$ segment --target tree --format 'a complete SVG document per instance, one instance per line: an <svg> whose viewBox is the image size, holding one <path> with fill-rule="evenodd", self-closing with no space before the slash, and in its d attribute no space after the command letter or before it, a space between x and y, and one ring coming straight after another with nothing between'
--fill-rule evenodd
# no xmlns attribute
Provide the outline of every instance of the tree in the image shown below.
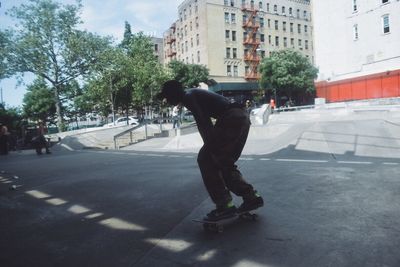
<svg viewBox="0 0 400 267"><path fill-rule="evenodd" d="M56 113L55 106L55 101L51 90L43 79L36 79L33 84L27 87L27 92L24 96L23 103L23 111L25 117L35 121L39 120L45 122L45 123L54 121L55 113Z"/></svg>
<svg viewBox="0 0 400 267"><path fill-rule="evenodd" d="M13 107L4 107L4 105L0 103L0 123L7 126L9 131L14 130L12 131L17 130L21 127L22 123L22 116L21 111L19 108Z"/></svg>
<svg viewBox="0 0 400 267"><path fill-rule="evenodd" d="M12 70L10 67L9 63L10 49L12 48L11 43L11 39L10 41L11 36L9 31L4 31L0 30L0 80L1 80L8 77L12 74Z"/></svg>
<svg viewBox="0 0 400 267"><path fill-rule="evenodd" d="M261 75L260 84L261 87L273 92L280 97L285 96L291 101L293 96L299 99L302 95L315 93L314 80L317 77L318 69L311 64L308 58L304 56L300 53L294 50L280 50L272 53L270 57L263 59L260 66L260 71Z"/></svg>
<svg viewBox="0 0 400 267"><path fill-rule="evenodd" d="M186 64L180 61L174 60L167 64L172 73L173 79L174 79L182 83L183 87L186 88L198 87L201 82L207 83L209 75L209 70L205 66L194 64Z"/></svg>
<svg viewBox="0 0 400 267"><path fill-rule="evenodd" d="M122 64L124 67L124 71L120 72L119 87L119 98L131 102L121 103L127 111L130 105L140 113L143 109L145 107L152 104L153 97L158 91L162 83L168 79L169 77L162 65L158 62L153 49L154 45L150 37L146 36L141 32L132 35L129 23L125 23L125 30L124 39L120 45L125 53L126 57L124 63Z"/></svg>
<svg viewBox="0 0 400 267"><path fill-rule="evenodd" d="M103 38L86 31L81 31L76 29L77 25L81 23L80 19L78 15L81 8L80 0L77 0L76 5L62 5L51 0L30 0L30 4L22 4L21 6L12 8L9 14L20 22L18 31L12 29L13 41L12 60L15 70L20 73L29 72L44 79L50 84L54 97L57 115L57 123L59 130L63 131L63 107L60 98L64 95L69 83L74 80L84 77L95 67L99 56L110 43L109 38Z"/></svg>

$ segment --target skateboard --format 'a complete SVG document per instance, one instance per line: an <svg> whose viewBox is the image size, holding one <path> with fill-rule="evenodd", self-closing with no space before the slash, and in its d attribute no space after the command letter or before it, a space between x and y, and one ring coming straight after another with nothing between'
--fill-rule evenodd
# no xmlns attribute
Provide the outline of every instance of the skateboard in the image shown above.
<svg viewBox="0 0 400 267"><path fill-rule="evenodd" d="M238 219L241 220L252 221L256 221L258 217L258 215L254 213L251 213L248 211L240 213L237 213L231 217L222 219L217 221L209 221L202 219L192 219L193 222L200 223L203 225L203 229L206 231L212 232L221 233L224 231L224 226L229 223Z"/></svg>

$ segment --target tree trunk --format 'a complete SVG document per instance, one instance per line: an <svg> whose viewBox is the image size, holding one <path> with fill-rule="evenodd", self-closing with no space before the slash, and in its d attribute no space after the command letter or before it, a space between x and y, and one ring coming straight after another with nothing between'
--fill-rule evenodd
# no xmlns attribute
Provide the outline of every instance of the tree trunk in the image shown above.
<svg viewBox="0 0 400 267"><path fill-rule="evenodd" d="M61 132L65 131L64 130L64 123L62 115L61 104L61 102L59 96L59 90L58 86L55 86L54 94L56 106L57 122L58 131Z"/></svg>

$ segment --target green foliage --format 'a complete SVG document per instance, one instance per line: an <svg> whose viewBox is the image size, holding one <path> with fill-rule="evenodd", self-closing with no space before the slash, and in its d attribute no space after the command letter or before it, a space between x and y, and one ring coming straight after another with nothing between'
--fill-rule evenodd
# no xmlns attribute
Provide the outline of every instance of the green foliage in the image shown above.
<svg viewBox="0 0 400 267"><path fill-rule="evenodd" d="M207 83L209 75L209 70L205 66L194 64L186 64L180 61L174 60L169 63L168 66L172 73L173 79L174 79L182 83L185 89L186 88L198 87L201 82Z"/></svg>
<svg viewBox="0 0 400 267"><path fill-rule="evenodd" d="M40 120L44 122L53 122L56 110L55 109L55 100L54 93L48 87L43 79L36 79L34 83L27 88L27 92L24 96L23 102L24 102L23 108L24 116L34 121Z"/></svg>
<svg viewBox="0 0 400 267"><path fill-rule="evenodd" d="M9 59L11 51L10 51L12 47L11 44L11 34L10 32L5 30L5 31L0 30L0 80L9 77L12 73L13 72L9 63Z"/></svg>
<svg viewBox="0 0 400 267"><path fill-rule="evenodd" d="M57 116L57 122L60 127L63 123L63 106L60 99L66 94L65 90L70 82L76 79L84 77L97 67L97 60L100 55L110 44L109 38L103 38L89 32L77 30L77 26L81 23L79 16L81 4L78 0L76 5L62 5L51 0L32 0L27 4L23 4L18 7L12 8L9 14L20 23L18 30L12 30L13 46L11 57L12 66L18 73L30 72L37 76L45 79L54 93Z"/></svg>
<svg viewBox="0 0 400 267"><path fill-rule="evenodd" d="M260 67L261 78L260 81L260 86L269 90L275 91L280 96L286 96L290 99L294 96L299 96L303 94L309 94L315 92L314 79L317 77L318 69L313 66L305 56L294 50L281 50L273 52L271 56L262 60Z"/></svg>
<svg viewBox="0 0 400 267"><path fill-rule="evenodd" d="M138 110L142 110L143 106L151 104L153 97L157 92L164 81L168 79L167 75L161 64L158 61L153 51L153 45L151 38L146 36L141 32L135 34L131 34L129 24L126 22L125 29L124 39L121 45L126 56L123 63L122 62L123 70L119 74L119 92L117 100L119 103L127 109L130 106Z"/></svg>
<svg viewBox="0 0 400 267"><path fill-rule="evenodd" d="M5 125L7 126L9 131L11 131L18 130L21 126L23 122L21 111L19 108L11 107L5 108L2 103L1 105L0 103L0 123L1 125Z"/></svg>

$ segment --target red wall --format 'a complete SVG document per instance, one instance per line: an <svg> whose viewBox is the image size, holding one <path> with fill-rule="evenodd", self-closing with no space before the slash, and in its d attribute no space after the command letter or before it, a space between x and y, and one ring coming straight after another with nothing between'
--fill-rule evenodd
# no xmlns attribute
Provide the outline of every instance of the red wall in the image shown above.
<svg viewBox="0 0 400 267"><path fill-rule="evenodd" d="M326 98L326 102L335 102L364 99L379 98L400 97L400 69L395 71L391 71L370 75L337 81L331 82L323 81L315 83L318 98Z"/></svg>

